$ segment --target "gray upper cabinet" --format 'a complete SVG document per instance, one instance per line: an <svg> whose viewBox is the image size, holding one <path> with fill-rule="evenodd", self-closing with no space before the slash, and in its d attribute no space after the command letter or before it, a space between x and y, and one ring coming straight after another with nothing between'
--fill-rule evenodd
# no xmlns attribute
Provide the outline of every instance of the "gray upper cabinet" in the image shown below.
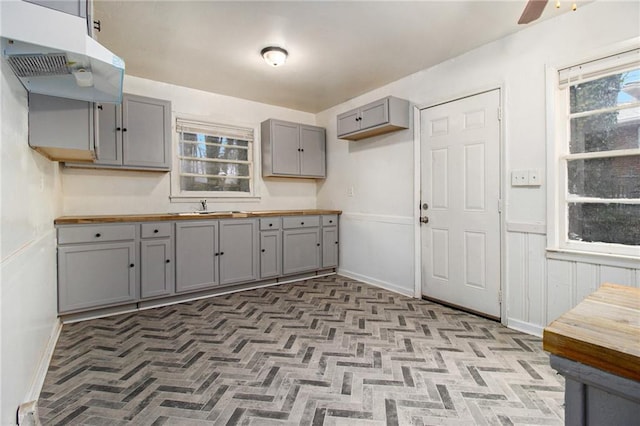
<svg viewBox="0 0 640 426"><path fill-rule="evenodd" d="M409 101L390 96L349 111L348 111L337 116L337 133L339 138L350 140L358 140L408 128L410 124L410 116Z"/></svg>
<svg viewBox="0 0 640 426"><path fill-rule="evenodd" d="M158 223L145 223L141 225L140 258L140 297L143 299L172 295L175 291L174 250L173 227L171 222L160 222Z"/></svg>
<svg viewBox="0 0 640 426"><path fill-rule="evenodd" d="M66 227L58 229L58 312L65 313L132 302L138 298L137 291L138 264L135 243L135 225L101 225L99 226L80 226Z"/></svg>
<svg viewBox="0 0 640 426"><path fill-rule="evenodd" d="M276 176L287 177L326 178L326 137L324 128L271 119L261 123L262 157L262 174L266 177Z"/></svg>
<svg viewBox="0 0 640 426"><path fill-rule="evenodd" d="M29 123L29 145L48 158L54 161L93 161L96 155L94 147L94 116L93 103L32 93L28 93L29 109L28 113Z"/></svg>
<svg viewBox="0 0 640 426"><path fill-rule="evenodd" d="M256 280L259 278L258 247L258 227L256 219L232 219L219 221L220 231L220 252L219 256L220 268L220 284L222 285Z"/></svg>
<svg viewBox="0 0 640 426"><path fill-rule="evenodd" d="M210 220L206 221L176 222L176 292L185 292L205 289L219 284L218 263L219 252L218 247L218 221Z"/></svg>
<svg viewBox="0 0 640 426"><path fill-rule="evenodd" d="M71 163L66 166L143 170L169 171L171 167L171 103L168 101L127 94L124 94L122 105L106 104L96 104L97 120L97 158L94 163L78 165Z"/></svg>

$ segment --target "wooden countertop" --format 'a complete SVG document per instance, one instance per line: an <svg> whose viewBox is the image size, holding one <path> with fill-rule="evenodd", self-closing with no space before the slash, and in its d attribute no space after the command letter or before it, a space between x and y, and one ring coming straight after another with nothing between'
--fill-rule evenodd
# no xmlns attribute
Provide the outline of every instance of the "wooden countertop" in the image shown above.
<svg viewBox="0 0 640 426"><path fill-rule="evenodd" d="M223 219L230 218L252 218L261 217L311 215L321 215L336 214L340 215L343 211L337 210L306 209L308 210L284 210L262 211L232 211L210 212L206 214L201 214L196 212L176 213L139 214L123 215L104 215L82 216L63 216L54 220L54 225L79 224L89 224L108 223L131 222L166 221L187 220Z"/></svg>
<svg viewBox="0 0 640 426"><path fill-rule="evenodd" d="M544 329L543 340L543 349L553 354L618 375L633 380L640 381L640 289L616 284L605 283L596 291L590 295L574 308L561 316Z"/></svg>

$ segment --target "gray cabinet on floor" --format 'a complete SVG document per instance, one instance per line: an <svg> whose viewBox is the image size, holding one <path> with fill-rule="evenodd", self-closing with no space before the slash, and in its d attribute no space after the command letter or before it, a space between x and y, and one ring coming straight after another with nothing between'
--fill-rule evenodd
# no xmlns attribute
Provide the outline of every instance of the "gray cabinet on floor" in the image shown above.
<svg viewBox="0 0 640 426"><path fill-rule="evenodd" d="M122 105L106 104L96 104L97 120L97 137L96 152L97 158L92 164L82 164L66 163L71 167L84 167L162 171L169 171L171 167L171 103L167 101L134 95L124 94Z"/></svg>
<svg viewBox="0 0 640 426"><path fill-rule="evenodd" d="M320 269L321 261L320 217L321 216L293 216L283 218L283 274L286 275Z"/></svg>
<svg viewBox="0 0 640 426"><path fill-rule="evenodd" d="M173 226L172 222L159 222L157 223L145 223L141 225L140 258L141 258L140 277L141 299L152 298L171 295L175 292L174 249Z"/></svg>
<svg viewBox="0 0 640 426"><path fill-rule="evenodd" d="M219 224L220 228L220 253L219 257L220 267L220 284L222 285L257 280L259 277L257 219L231 219L229 220L220 220Z"/></svg>
<svg viewBox="0 0 640 426"><path fill-rule="evenodd" d="M260 218L260 277L264 279L269 278L277 277L281 275L282 267L282 241L281 218Z"/></svg>
<svg viewBox="0 0 640 426"><path fill-rule="evenodd" d="M326 141L324 128L278 120L271 119L264 121L261 125L262 151L262 166L263 176L322 178L326 177Z"/></svg>
<svg viewBox="0 0 640 426"><path fill-rule="evenodd" d="M189 221L176 223L176 292L185 292L205 289L219 285L219 259L218 239L219 225L217 220L204 220L202 221Z"/></svg>
<svg viewBox="0 0 640 426"><path fill-rule="evenodd" d="M338 224L338 215L324 215L322 218L322 268L335 267L338 265L338 249L339 245Z"/></svg>
<svg viewBox="0 0 640 426"><path fill-rule="evenodd" d="M58 308L61 313L77 311L132 302L137 299L137 253L135 245L135 227L132 223L124 225L96 225L58 228Z"/></svg>

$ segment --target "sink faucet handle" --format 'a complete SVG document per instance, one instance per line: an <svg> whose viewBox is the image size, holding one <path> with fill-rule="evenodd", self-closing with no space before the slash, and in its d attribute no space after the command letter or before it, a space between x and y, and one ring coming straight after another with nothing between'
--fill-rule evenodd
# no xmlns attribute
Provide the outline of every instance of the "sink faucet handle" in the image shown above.
<svg viewBox="0 0 640 426"><path fill-rule="evenodd" d="M205 199L201 200L200 199L200 203L203 211L207 211L207 200Z"/></svg>

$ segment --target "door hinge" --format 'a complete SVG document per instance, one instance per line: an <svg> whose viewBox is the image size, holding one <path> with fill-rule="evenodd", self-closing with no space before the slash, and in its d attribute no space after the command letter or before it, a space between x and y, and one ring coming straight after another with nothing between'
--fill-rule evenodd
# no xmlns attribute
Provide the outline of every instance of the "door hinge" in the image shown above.
<svg viewBox="0 0 640 426"><path fill-rule="evenodd" d="M498 120L502 120L502 110L499 106L497 110Z"/></svg>

